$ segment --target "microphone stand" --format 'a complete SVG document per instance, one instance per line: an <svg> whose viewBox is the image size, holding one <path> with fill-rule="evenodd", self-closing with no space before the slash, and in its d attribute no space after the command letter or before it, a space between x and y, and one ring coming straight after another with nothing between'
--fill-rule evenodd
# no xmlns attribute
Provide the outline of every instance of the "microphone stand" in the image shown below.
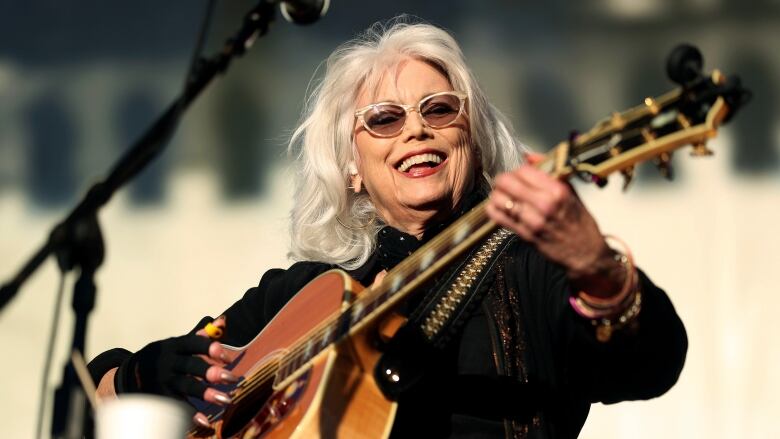
<svg viewBox="0 0 780 439"><path fill-rule="evenodd" d="M71 351L78 350L84 352L88 315L94 306L96 291L94 274L102 262L104 254L104 245L97 217L98 210L110 200L114 193L143 169L163 151L184 112L214 78L218 74L225 73L233 57L243 55L253 44L258 37L265 35L274 16L274 0L263 0L246 14L242 26L237 33L227 40L219 53L210 58L200 58L195 62L181 94L115 165L106 178L92 185L85 196L65 218L54 227L47 240L12 279L0 288L0 312L11 301L23 284L52 253L56 255L59 267L63 274L79 266L80 275L75 285L72 306L76 314ZM81 430L85 414L84 395L78 390L76 374L69 361L65 367L62 384L56 391L52 421L52 437L82 437Z"/></svg>

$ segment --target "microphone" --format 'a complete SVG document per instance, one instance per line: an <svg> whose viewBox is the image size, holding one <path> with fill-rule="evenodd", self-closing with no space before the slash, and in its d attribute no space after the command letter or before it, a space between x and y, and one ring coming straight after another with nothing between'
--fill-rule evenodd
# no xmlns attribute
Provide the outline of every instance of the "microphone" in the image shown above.
<svg viewBox="0 0 780 439"><path fill-rule="evenodd" d="M329 7L330 0L284 0L280 2L281 14L288 22L301 25L311 24L317 20L326 13Z"/></svg>

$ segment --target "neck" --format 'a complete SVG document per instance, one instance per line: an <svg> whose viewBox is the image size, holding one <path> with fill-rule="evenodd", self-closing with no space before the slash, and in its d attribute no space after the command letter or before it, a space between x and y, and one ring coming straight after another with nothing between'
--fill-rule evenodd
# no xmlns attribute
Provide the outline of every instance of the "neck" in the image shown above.
<svg viewBox="0 0 780 439"><path fill-rule="evenodd" d="M425 231L431 224L444 219L442 213L447 211L440 209L423 209L417 210L405 209L399 214L393 215L388 209L378 209L378 215L386 224L396 229L416 237L418 240L422 238Z"/></svg>
<svg viewBox="0 0 780 439"><path fill-rule="evenodd" d="M377 214L384 223L396 229L404 232L421 240L426 230L432 225L444 222L457 212L460 207L470 198L469 194L473 194L477 186L472 178L470 178L464 191L454 191L441 200L418 206L397 206L393 209L389 209L380 203L375 203Z"/></svg>

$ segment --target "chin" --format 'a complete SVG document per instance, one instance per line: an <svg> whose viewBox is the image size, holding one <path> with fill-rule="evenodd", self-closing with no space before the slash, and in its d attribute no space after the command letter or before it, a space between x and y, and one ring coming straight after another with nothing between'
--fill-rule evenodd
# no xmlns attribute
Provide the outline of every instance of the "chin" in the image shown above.
<svg viewBox="0 0 780 439"><path fill-rule="evenodd" d="M452 191L436 191L420 190L401 198L403 204L409 207L420 210L428 210L433 209L438 210L451 209L452 205Z"/></svg>

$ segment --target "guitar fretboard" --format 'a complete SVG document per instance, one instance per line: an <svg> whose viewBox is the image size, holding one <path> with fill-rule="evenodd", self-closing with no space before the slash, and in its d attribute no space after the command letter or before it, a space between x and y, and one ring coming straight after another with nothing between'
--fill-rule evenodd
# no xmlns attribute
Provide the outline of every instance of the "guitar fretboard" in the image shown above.
<svg viewBox="0 0 780 439"><path fill-rule="evenodd" d="M330 345L374 322L417 289L421 285L443 270L452 261L497 227L487 216L485 210L486 200L475 207L391 270L387 274L381 283L368 288L346 309L337 316L324 322L303 342L292 347L281 361L277 381L282 382L323 351Z"/></svg>

